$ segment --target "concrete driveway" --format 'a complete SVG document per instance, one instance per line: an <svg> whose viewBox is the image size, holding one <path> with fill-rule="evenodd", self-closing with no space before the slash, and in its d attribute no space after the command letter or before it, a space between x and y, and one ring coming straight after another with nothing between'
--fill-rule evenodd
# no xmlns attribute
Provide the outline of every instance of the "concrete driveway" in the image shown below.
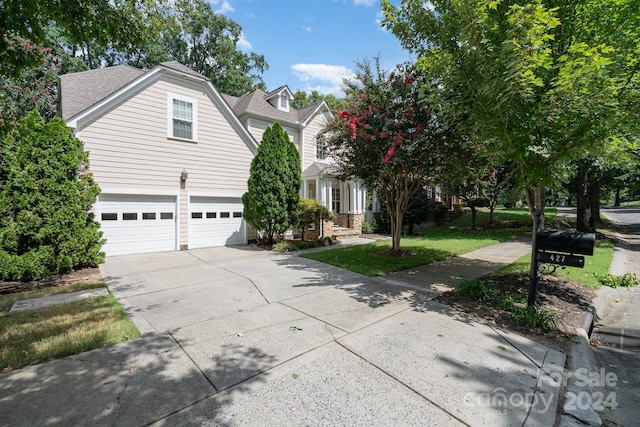
<svg viewBox="0 0 640 427"><path fill-rule="evenodd" d="M1 425L63 424L68 425L301 425L553 425L565 356L527 339L474 321L430 299L437 293L429 288L405 287L380 279L369 278L289 254L275 254L244 246L108 258L102 269L111 292L122 302L144 335L141 339L0 375ZM27 411L27 402L39 402L39 412ZM419 274L431 274L424 268Z"/></svg>

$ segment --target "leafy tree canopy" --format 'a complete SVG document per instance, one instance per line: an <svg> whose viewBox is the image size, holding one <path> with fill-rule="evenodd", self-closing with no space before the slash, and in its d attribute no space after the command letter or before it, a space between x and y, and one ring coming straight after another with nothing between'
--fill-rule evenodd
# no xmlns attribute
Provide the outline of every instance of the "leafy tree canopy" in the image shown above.
<svg viewBox="0 0 640 427"><path fill-rule="evenodd" d="M570 159L590 156L602 150L610 137L624 130L637 129L638 74L640 59L640 14L636 0L535 0L524 2L512 0L433 0L426 5L422 0L403 0L399 7L394 7L389 0L384 0L385 26L395 34L406 48L419 55L418 66L427 73L429 85L436 81L443 89L444 96L440 98L444 113L465 120L465 133L488 144L505 159L512 162L514 175L522 187L537 189L535 201L528 192L530 208L543 207L543 188L557 180L557 167ZM429 101L431 92L427 91L423 98Z"/></svg>
<svg viewBox="0 0 640 427"><path fill-rule="evenodd" d="M320 101L324 100L334 114L341 110L346 110L349 106L346 98L339 98L332 94L324 95L320 94L318 91L314 90L308 93L298 89L294 94L294 98L291 104L295 109L302 109Z"/></svg>
<svg viewBox="0 0 640 427"><path fill-rule="evenodd" d="M0 74L18 75L23 69L38 66L39 59L19 49L20 43L10 44L16 38L52 48L54 54L63 59L62 72L78 71L78 57L87 69L123 64L141 68L150 68L163 61L176 60L208 77L220 91L238 96L257 88L265 89L261 74L269 68L264 56L252 52L246 53L238 49L242 29L239 24L225 17L214 13L210 4L204 0L12 0L2 0L0 4L0 30L10 37L0 40Z"/></svg>

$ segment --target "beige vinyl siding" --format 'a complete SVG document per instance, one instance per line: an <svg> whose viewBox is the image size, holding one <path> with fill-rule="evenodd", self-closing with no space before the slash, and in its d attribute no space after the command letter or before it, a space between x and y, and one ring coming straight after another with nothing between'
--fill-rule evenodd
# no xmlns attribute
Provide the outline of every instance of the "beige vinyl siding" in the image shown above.
<svg viewBox="0 0 640 427"><path fill-rule="evenodd" d="M222 191L245 192L253 152L209 98L203 86L165 76L145 88L112 110L81 129L79 135L90 155L90 168L102 188L134 188L178 190L180 186L180 173L185 168L189 175L186 185L188 191ZM167 93L188 97L197 100L197 143L167 138ZM186 232L181 223L180 238L181 243Z"/></svg>
<svg viewBox="0 0 640 427"><path fill-rule="evenodd" d="M249 124L249 131L259 144L261 142L263 135L267 128L273 125L275 121L267 121L251 118ZM288 126L280 123L283 128L287 133L298 149L299 149L299 142L300 138L298 129L294 127Z"/></svg>
<svg viewBox="0 0 640 427"><path fill-rule="evenodd" d="M302 170L304 170L312 164L316 159L316 136L326 124L327 122L324 114L316 114L307 125L304 132L304 140L303 144L304 156L303 155L304 163L302 166Z"/></svg>

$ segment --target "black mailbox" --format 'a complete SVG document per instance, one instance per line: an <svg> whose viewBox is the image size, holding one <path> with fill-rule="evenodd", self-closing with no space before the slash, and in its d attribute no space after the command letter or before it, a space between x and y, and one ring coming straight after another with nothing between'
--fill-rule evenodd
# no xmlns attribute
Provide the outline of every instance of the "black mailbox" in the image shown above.
<svg viewBox="0 0 640 427"><path fill-rule="evenodd" d="M559 231L541 230L537 232L536 249L539 251L554 251L571 254L593 255L595 244L595 233L586 233Z"/></svg>

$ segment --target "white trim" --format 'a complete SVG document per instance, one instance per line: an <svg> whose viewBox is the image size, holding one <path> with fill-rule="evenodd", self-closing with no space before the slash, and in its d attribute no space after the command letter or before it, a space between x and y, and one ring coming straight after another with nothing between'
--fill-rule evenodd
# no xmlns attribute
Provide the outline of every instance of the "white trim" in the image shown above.
<svg viewBox="0 0 640 427"><path fill-rule="evenodd" d="M104 188L101 188L101 194L110 194L133 195L157 195L174 196L179 197L181 191L177 190L149 189L147 188L134 188L130 187L122 188L115 188L108 187ZM176 176L177 180L179 177L179 172Z"/></svg>
<svg viewBox="0 0 640 427"><path fill-rule="evenodd" d="M323 107L326 108L325 114L328 114L330 119L328 120L330 121L335 119L334 115L331 112L326 101L322 100L321 104L319 104L317 108L309 115L305 121L301 123L303 125L302 126L306 127L311 120L318 114Z"/></svg>
<svg viewBox="0 0 640 427"><path fill-rule="evenodd" d="M198 142L198 103L196 99L188 96L171 92L167 92L167 138L191 142ZM191 104L192 108L192 138L187 138L177 137L173 135L173 122L174 118L173 115L174 109L173 102L174 100L183 101Z"/></svg>
<svg viewBox="0 0 640 427"><path fill-rule="evenodd" d="M201 191L188 191L188 197L201 197L224 198L234 198L241 199L244 192L240 191L215 191L211 192Z"/></svg>

